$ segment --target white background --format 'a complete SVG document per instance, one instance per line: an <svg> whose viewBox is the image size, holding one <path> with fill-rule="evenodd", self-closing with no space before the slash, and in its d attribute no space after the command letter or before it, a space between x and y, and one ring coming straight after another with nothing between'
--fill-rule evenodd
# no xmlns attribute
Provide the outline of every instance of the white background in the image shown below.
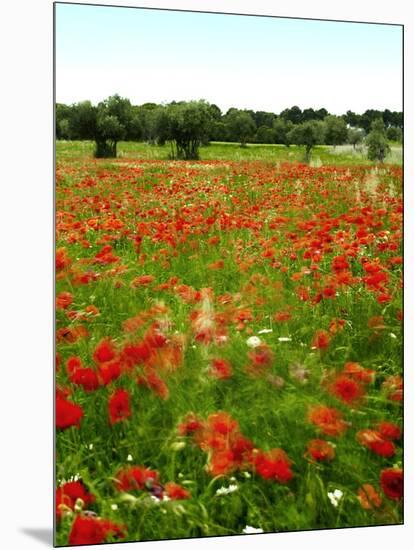
<svg viewBox="0 0 414 550"><path fill-rule="evenodd" d="M0 544L7 549L36 549L51 546L52 510L52 406L53 338L52 334L53 288L52 278L53 262L52 220L53 214L52 33L52 0L10 0L1 4L0 19L1 60L0 171L0 263L1 290L0 313L0 418L1 422L0 479ZM118 545L105 545L105 548L163 549L190 548L196 544L200 549L289 547L305 546L306 550L344 549L354 545L359 548L388 549L394 546L405 549L410 538L414 540L413 489L413 455L412 396L414 384L412 354L413 285L414 281L412 247L414 229L413 178L413 86L414 18L410 11L410 0L347 0L343 2L328 0L291 0L282 3L262 0L137 0L130 2L112 0L111 4L309 17L314 18L401 23L405 25L405 263L406 338L405 353L406 420L405 425L405 469L406 489L404 526L208 539Z"/></svg>

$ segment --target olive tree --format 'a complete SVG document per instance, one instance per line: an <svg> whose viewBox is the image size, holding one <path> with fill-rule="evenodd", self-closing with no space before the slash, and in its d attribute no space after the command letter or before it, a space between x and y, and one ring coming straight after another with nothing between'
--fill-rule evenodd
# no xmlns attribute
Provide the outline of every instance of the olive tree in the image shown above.
<svg viewBox="0 0 414 550"><path fill-rule="evenodd" d="M225 117L227 125L228 125L232 140L240 142L240 147L245 147L248 139L254 136L256 129L255 123L250 113L233 108L229 110Z"/></svg>
<svg viewBox="0 0 414 550"><path fill-rule="evenodd" d="M336 146L345 143L347 139L347 126L345 121L340 117L332 115L328 115L324 120L325 126L325 144Z"/></svg>
<svg viewBox="0 0 414 550"><path fill-rule="evenodd" d="M312 120L294 126L287 135L287 140L292 144L305 146L305 161L310 162L312 148L316 145L324 143L325 127L324 122Z"/></svg>
<svg viewBox="0 0 414 550"><path fill-rule="evenodd" d="M104 101L98 104L96 120L95 143L96 143L95 154L96 157L117 157L117 142L126 137L132 121L132 109L130 101L115 94Z"/></svg>
<svg viewBox="0 0 414 550"><path fill-rule="evenodd" d="M169 104L162 113L162 123L158 125L158 134L163 130L165 139L169 141L171 146L171 157L179 159L199 159L199 148L201 144L208 140L210 129L212 122L212 110L207 102L201 100L199 101L194 101L174 103Z"/></svg>
<svg viewBox="0 0 414 550"><path fill-rule="evenodd" d="M390 148L386 137L383 119L379 118L372 122L371 127L371 131L368 135L366 139L366 144L368 148L368 159L375 161L383 162L386 156L390 152Z"/></svg>

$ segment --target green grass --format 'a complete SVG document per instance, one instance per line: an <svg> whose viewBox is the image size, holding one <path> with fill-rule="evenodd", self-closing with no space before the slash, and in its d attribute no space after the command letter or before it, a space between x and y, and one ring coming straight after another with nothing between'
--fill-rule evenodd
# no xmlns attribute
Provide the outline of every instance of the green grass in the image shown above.
<svg viewBox="0 0 414 550"><path fill-rule="evenodd" d="M236 143L213 142L209 145L200 147L200 160L209 160L250 161L289 162L303 162L305 156L303 147L293 145L289 147L282 145L248 144L245 148ZM317 166L324 165L364 164L371 165L375 163L368 160L364 149L354 149L350 146L339 146L335 148L331 146L316 146L312 152L311 165ZM119 142L118 147L118 158L125 159L164 160L169 158L170 148L168 144L160 146L139 142ZM57 158L87 158L93 156L94 143L86 141L76 141L72 142L56 141L56 148ZM385 163L402 164L402 146L397 144L392 144L391 153Z"/></svg>

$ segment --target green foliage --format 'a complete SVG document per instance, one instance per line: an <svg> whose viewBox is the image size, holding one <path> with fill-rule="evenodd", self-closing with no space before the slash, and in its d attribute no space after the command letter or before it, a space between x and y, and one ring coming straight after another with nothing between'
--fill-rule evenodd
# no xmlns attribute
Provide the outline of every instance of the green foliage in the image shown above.
<svg viewBox="0 0 414 550"><path fill-rule="evenodd" d="M387 139L391 141L395 141L401 143L402 139L402 133L401 129L397 127L392 126L388 128L387 127L386 134Z"/></svg>
<svg viewBox="0 0 414 550"><path fill-rule="evenodd" d="M327 144L336 146L345 143L347 139L347 129L346 122L341 117L329 115L324 119L325 127L325 143Z"/></svg>
<svg viewBox="0 0 414 550"><path fill-rule="evenodd" d="M289 142L298 145L305 145L305 161L309 163L312 149L315 145L324 143L325 129L324 123L320 121L308 121L294 126L292 130L288 133L287 138Z"/></svg>
<svg viewBox="0 0 414 550"><path fill-rule="evenodd" d="M256 133L255 140L256 143L270 144L275 142L275 132L273 128L269 128L269 127L264 125L259 127Z"/></svg>
<svg viewBox="0 0 414 550"><path fill-rule="evenodd" d="M348 143L352 144L355 150L356 145L362 143L365 135L365 133L362 129L354 128L349 128L347 134L347 139Z"/></svg>
<svg viewBox="0 0 414 550"><path fill-rule="evenodd" d="M288 121L281 117L279 117L273 122L274 138L274 142L279 144L283 144L289 147L290 143L288 136L291 129L292 131L294 124L290 121Z"/></svg>
<svg viewBox="0 0 414 550"><path fill-rule="evenodd" d="M387 155L390 151L390 149L385 132L383 119L379 118L372 122L371 127L371 131L366 139L366 143L368 147L368 158L374 161L378 161L382 163Z"/></svg>
<svg viewBox="0 0 414 550"><path fill-rule="evenodd" d="M230 132L231 139L234 141L239 141L241 146L245 146L248 139L253 137L255 132L256 128L254 121L250 113L249 112L236 109L230 109L226 115L226 121L228 125Z"/></svg>
<svg viewBox="0 0 414 550"><path fill-rule="evenodd" d="M202 100L186 102L174 103L169 104L163 113L165 115L158 127L158 131L165 131L165 139L171 142L171 157L179 159L199 159L199 146L207 140L212 120L212 113L211 106L206 102Z"/></svg>

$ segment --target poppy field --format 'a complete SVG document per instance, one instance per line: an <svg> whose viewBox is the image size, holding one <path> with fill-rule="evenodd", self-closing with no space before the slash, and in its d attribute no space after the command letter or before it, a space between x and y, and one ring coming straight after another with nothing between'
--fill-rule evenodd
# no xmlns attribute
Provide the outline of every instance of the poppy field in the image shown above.
<svg viewBox="0 0 414 550"><path fill-rule="evenodd" d="M136 541L395 524L403 522L402 403L402 167L394 164L349 163L339 162L313 166L281 159L235 160L231 157L188 162L134 157L95 160L90 156L58 152L56 168L56 496L56 544L60 546L120 541Z"/></svg>

